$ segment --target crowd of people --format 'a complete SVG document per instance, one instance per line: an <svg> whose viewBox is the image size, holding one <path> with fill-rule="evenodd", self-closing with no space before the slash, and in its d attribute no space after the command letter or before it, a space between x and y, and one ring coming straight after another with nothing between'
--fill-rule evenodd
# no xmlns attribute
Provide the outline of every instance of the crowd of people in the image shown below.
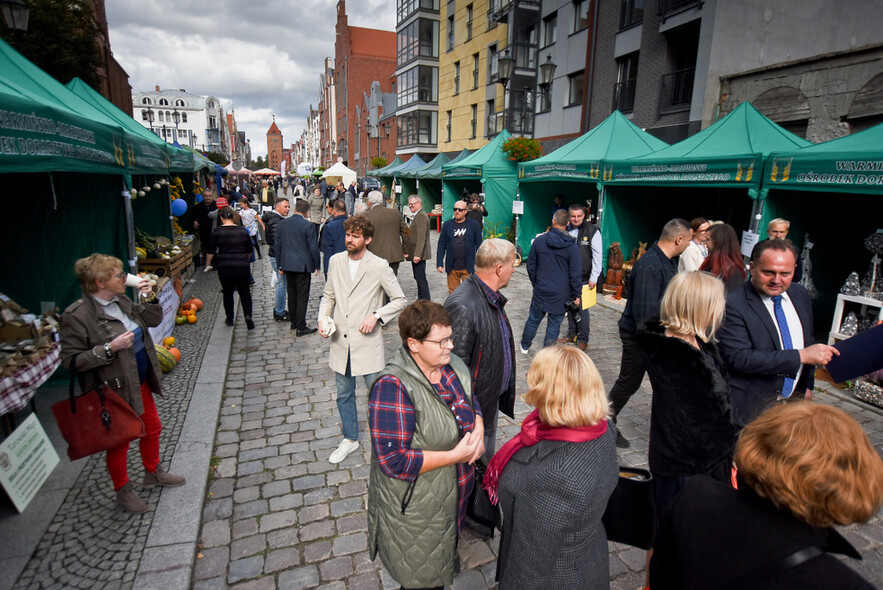
<svg viewBox="0 0 883 590"><path fill-rule="evenodd" d="M273 275L273 320L289 322L296 338L320 337L328 342L328 365L334 373L342 439L327 459L336 465L361 448L357 377L366 385L371 458L368 498L368 549L404 588L440 588L452 583L458 570L457 539L463 526L484 537L494 532L466 517L471 497L484 490L499 507L500 541L496 573L501 588L605 588L609 586L608 544L601 519L618 479L616 448L630 446L615 421L647 373L653 390L648 456L660 526L653 549L648 552L647 582L651 588L771 588L804 586L864 588L870 585L828 553L858 554L830 525L867 521L883 504L883 464L859 426L842 411L811 402L814 370L839 353L835 347L813 343L811 300L794 279L799 254L786 235L773 234L785 220L773 221L769 238L756 244L746 270L733 227L703 219L671 219L629 273L626 305L618 326L623 349L619 375L609 393L588 353L590 312L583 299L598 287L604 244L588 208L556 201L548 230L534 239L526 267L534 291L517 350L503 292L515 271L516 249L507 239L483 239L482 219L488 212L472 198L457 201L437 237L436 269L447 276L448 294L442 303L432 301L425 268L432 257L429 221L419 195L409 195L406 215L388 206L385 193L319 183L287 196L267 187L228 191L217 200L209 193L193 213L193 228L204 242L206 270L217 269L228 326L233 324L237 292L248 329L254 328L250 265L261 255L258 236L263 234ZM62 325L63 359L78 371L85 388L97 380L121 379L123 396L144 419L149 434L140 441L146 485L182 485L184 479L164 472L158 462L159 421L151 395L160 392L160 374L147 327L159 323L158 304L127 299L121 261L97 254L76 264L84 295L65 312ZM514 418L517 375L544 316L547 324L541 348L527 365L526 403L534 408L515 437L497 450L498 413ZM148 510L127 479L125 447L106 453L119 504L133 513ZM419 290L410 305L397 281L401 263L410 263ZM308 317L312 276L326 274L315 324ZM382 329L396 320L402 345L387 360ZM565 316L569 319L565 338L559 338ZM488 466L477 480L475 464ZM252 207L268 205L261 216Z"/></svg>

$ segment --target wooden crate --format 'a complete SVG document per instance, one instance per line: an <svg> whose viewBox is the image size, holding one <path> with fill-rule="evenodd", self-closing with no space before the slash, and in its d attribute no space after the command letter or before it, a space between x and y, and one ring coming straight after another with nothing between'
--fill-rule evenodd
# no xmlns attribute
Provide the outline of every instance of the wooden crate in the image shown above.
<svg viewBox="0 0 883 590"><path fill-rule="evenodd" d="M138 268L139 272L147 272L171 278L179 277L182 272L191 262L192 255L189 249L185 249L177 255L168 259L157 259L143 258L138 260Z"/></svg>

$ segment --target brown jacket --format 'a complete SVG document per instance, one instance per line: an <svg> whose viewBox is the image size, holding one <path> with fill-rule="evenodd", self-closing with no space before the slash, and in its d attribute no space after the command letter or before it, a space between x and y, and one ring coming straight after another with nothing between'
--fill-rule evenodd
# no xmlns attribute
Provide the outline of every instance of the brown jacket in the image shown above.
<svg viewBox="0 0 883 590"><path fill-rule="evenodd" d="M409 240L406 248L406 252L412 261L415 255L423 261L428 261L431 259L430 228L429 218L425 211L421 210L416 213L410 226L409 236Z"/></svg>
<svg viewBox="0 0 883 590"><path fill-rule="evenodd" d="M135 354L132 348L118 351L112 360L106 360L104 345L127 331L121 321L108 316L90 294L84 293L82 297L67 307L61 319L61 353L62 363L69 368L72 360L76 355L76 367L82 391L87 392L96 386L96 371L98 383L106 383L128 403L139 416L144 413ZM119 295L118 302L121 310L142 328L144 335L144 343L149 361L146 382L154 394L161 394L161 371L154 348L154 344L147 328L159 325L163 316L163 309L158 303L136 304L124 295Z"/></svg>
<svg viewBox="0 0 883 590"><path fill-rule="evenodd" d="M375 232L371 242L367 247L370 252L384 259L390 264L399 263L404 260L404 246L408 240L408 228L399 212L395 209L388 208L381 204L362 214L372 222Z"/></svg>

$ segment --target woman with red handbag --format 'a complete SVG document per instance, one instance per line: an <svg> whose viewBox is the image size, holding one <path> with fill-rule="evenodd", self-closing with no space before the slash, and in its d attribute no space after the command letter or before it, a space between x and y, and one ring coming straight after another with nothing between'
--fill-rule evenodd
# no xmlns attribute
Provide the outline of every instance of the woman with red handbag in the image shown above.
<svg viewBox="0 0 883 590"><path fill-rule="evenodd" d="M161 394L161 369L147 328L159 325L164 312L157 301L135 303L125 295L127 273L122 270L122 262L113 256L93 254L74 263L74 273L82 284L83 295L65 310L61 323L61 355L64 366L75 366L83 393L106 383L128 403L144 423L145 435L138 441L145 472L143 487L183 485L185 478L165 472L160 465L159 438L162 427L152 393ZM135 491L128 477L127 462L129 441L107 450L106 462L116 493L116 502L129 512L142 513L147 511L148 505ZM142 294L150 295L150 284L145 280L138 285Z"/></svg>

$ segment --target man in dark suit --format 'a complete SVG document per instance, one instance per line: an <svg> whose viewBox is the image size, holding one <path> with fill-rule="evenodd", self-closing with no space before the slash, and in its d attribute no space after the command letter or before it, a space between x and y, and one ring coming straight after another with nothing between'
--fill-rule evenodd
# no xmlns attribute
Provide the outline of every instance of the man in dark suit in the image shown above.
<svg viewBox="0 0 883 590"><path fill-rule="evenodd" d="M368 251L386 260L396 276L400 264L404 258L404 249L408 239L408 227L398 210L390 208L384 206L382 193L378 191L372 191L367 195L370 209L362 215L371 221L374 228L373 240L368 243Z"/></svg>
<svg viewBox="0 0 883 590"><path fill-rule="evenodd" d="M317 328L308 328L306 322L306 313L309 297L312 272L318 272L320 263L318 243L315 226L308 218L310 205L308 200L300 199L295 203L295 214L279 222L276 232L275 243L275 250L279 272L287 282L291 328L296 331L296 336L305 336L316 332Z"/></svg>
<svg viewBox="0 0 883 590"><path fill-rule="evenodd" d="M759 242L753 250L751 260L751 280L728 296L724 324L717 333L722 356L728 365L734 417L737 424L744 426L776 401L812 399L815 365L825 365L839 352L833 347L822 344L813 344L813 321L811 300L804 288L792 282L798 254L797 249L789 239L770 239Z"/></svg>

